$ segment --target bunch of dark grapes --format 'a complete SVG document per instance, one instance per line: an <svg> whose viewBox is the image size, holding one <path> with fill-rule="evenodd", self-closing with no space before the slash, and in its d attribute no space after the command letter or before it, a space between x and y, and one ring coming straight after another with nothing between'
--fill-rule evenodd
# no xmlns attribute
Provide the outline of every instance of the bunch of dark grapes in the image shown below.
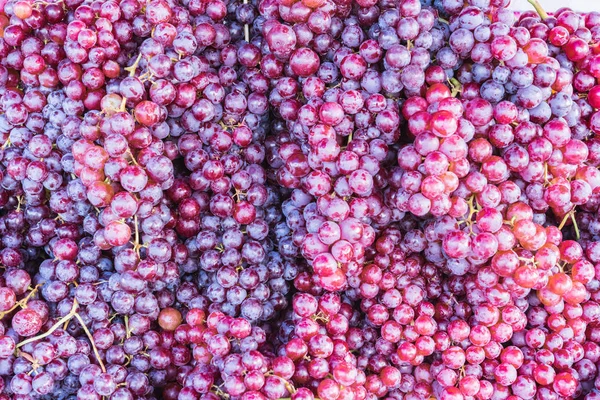
<svg viewBox="0 0 600 400"><path fill-rule="evenodd" d="M0 399L155 400L523 400L600 399L600 12L583 14L565 7L549 15L537 0L528 0L536 11L514 12L506 0L107 0L0 0Z"/></svg>

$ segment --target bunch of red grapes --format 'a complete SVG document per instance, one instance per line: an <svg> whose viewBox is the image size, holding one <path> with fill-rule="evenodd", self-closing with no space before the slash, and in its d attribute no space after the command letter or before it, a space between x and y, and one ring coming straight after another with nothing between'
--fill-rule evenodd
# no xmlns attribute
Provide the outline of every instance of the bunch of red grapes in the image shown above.
<svg viewBox="0 0 600 400"><path fill-rule="evenodd" d="M600 400L600 11L584 14L563 7L550 16L536 0L530 0L536 11L516 13L505 0L0 0L0 400L60 399L72 400Z"/></svg>

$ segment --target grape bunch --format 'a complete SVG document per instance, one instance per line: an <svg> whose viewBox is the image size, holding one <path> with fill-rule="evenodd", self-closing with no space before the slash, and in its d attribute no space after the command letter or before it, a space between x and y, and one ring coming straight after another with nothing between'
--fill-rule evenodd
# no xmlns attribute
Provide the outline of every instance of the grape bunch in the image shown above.
<svg viewBox="0 0 600 400"><path fill-rule="evenodd" d="M581 13L565 7L548 14L538 0L529 0L535 11L516 12L503 0L0 0L0 400L58 399L109 400L598 400L600 389L600 12Z"/></svg>

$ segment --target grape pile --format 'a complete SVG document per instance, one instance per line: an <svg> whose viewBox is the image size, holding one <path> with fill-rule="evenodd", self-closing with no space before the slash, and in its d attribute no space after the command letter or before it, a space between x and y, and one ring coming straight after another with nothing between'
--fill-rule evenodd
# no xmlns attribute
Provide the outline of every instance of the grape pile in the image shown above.
<svg viewBox="0 0 600 400"><path fill-rule="evenodd" d="M600 400L600 11L584 14L563 7L550 16L536 0L529 0L537 11L517 13L503 0L0 0L0 400L58 399L105 400Z"/></svg>

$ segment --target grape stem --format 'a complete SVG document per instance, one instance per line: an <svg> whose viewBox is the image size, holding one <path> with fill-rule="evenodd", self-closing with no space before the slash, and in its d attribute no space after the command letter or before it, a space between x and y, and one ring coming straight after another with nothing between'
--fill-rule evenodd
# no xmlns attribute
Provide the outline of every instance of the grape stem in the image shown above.
<svg viewBox="0 0 600 400"><path fill-rule="evenodd" d="M245 24L244 27L245 41L249 43L250 39L249 29L249 25L247 24ZM243 4L248 4L248 0L243 0Z"/></svg>
<svg viewBox="0 0 600 400"><path fill-rule="evenodd" d="M15 305L8 310L0 313L0 319L4 318L7 314L13 311L18 307L25 308L30 298L35 294L38 289L42 284L38 284L33 288L31 288L31 290L26 297L15 303Z"/></svg>
<svg viewBox="0 0 600 400"><path fill-rule="evenodd" d="M573 211L571 214L571 218L574 228L577 241L578 240L580 239L580 233L578 227L578 225L575 218L575 214Z"/></svg>
<svg viewBox="0 0 600 400"><path fill-rule="evenodd" d="M123 69L128 72L129 72L129 77L134 77L142 57L142 54L140 53L132 65ZM119 111L123 111L122 112L126 110L126 105L127 99L123 96L122 101L119 110Z"/></svg>
<svg viewBox="0 0 600 400"><path fill-rule="evenodd" d="M142 55L140 52L137 57L135 61L131 66L127 67L126 67L123 69L129 72L129 77L134 77L136 72L137 68L139 65Z"/></svg>
<svg viewBox="0 0 600 400"><path fill-rule="evenodd" d="M126 110L126 105L127 99L124 97L123 97L119 108L118 111L123 112L127 111Z"/></svg>
<svg viewBox="0 0 600 400"><path fill-rule="evenodd" d="M151 71L147 71L140 76L139 79L143 82L150 81L148 82L154 83L154 81L152 80L154 77Z"/></svg>
<svg viewBox="0 0 600 400"><path fill-rule="evenodd" d="M30 343L37 341L46 337L50 335L66 322L70 320L76 313L78 307L78 303L76 299L74 299L73 305L69 313L56 322L52 327L42 334L35 336L18 343L16 347L18 348Z"/></svg>
<svg viewBox="0 0 600 400"><path fill-rule="evenodd" d="M127 151L128 154L131 158L132 163L137 166L139 165L133 154L129 148Z"/></svg>
<svg viewBox="0 0 600 400"><path fill-rule="evenodd" d="M319 312L311 316L311 319L315 321L319 321L327 323L328 321L329 323L329 318L321 312L319 310Z"/></svg>
<svg viewBox="0 0 600 400"><path fill-rule="evenodd" d="M213 385L211 389L211 392L215 394L221 398L225 399L229 399L229 395L227 393L223 392L221 388L215 385Z"/></svg>
<svg viewBox="0 0 600 400"><path fill-rule="evenodd" d="M541 18L543 20L545 20L549 17L547 13L543 8L539 2L538 0L528 0L528 1L535 9L538 14Z"/></svg>
<svg viewBox="0 0 600 400"><path fill-rule="evenodd" d="M467 203L469 208L469 212L466 218L462 220L458 221L459 225L464 223L469 229L470 233L470 234L474 234L473 229L473 225L474 221L472 220L473 216L479 212L480 208L478 204L473 202L475 202L475 196L473 195L468 198Z"/></svg>
<svg viewBox="0 0 600 400"><path fill-rule="evenodd" d="M140 253L140 248L143 247L140 243L139 235L138 220L137 215L134 215L134 225L135 229L134 234L134 250L138 255L139 257Z"/></svg>
<svg viewBox="0 0 600 400"><path fill-rule="evenodd" d="M575 211L571 210L566 214L565 215L562 220L559 226L558 227L559 230L562 230L564 227L566 223L573 213Z"/></svg>
<svg viewBox="0 0 600 400"><path fill-rule="evenodd" d="M128 315L125 315L124 318L124 322L126 330L126 338L130 338L131 337L131 333L128 322L129 320Z"/></svg>
<svg viewBox="0 0 600 400"><path fill-rule="evenodd" d="M94 340L92 335L85 324L81 316L76 312L75 312L73 317L77 318L81 325L84 331L88 337L90 341L95 355L100 366L102 371L106 373L106 370L98 351L96 346L95 345Z"/></svg>
<svg viewBox="0 0 600 400"><path fill-rule="evenodd" d="M19 352L19 354L18 355L28 361L32 364L32 369L29 373L30 375L35 372L37 375L37 370L40 366L37 360L30 355L30 354L23 352Z"/></svg>
<svg viewBox="0 0 600 400"><path fill-rule="evenodd" d="M549 179L548 178L548 164L546 163L544 163L544 186L548 186L550 183Z"/></svg>
<svg viewBox="0 0 600 400"><path fill-rule="evenodd" d="M76 299L74 299L72 308L69 313L56 322L52 327L42 334L32 337L21 342L16 345L17 349L26 345L26 344L34 342L42 339L50 335L54 332L60 327L64 324L68 322L74 317L79 321L84 331L88 337L91 343L92 348L100 366L102 371L106 373L106 370L98 351L96 346L92 335L85 324L81 316L77 313L78 307L78 303Z"/></svg>
<svg viewBox="0 0 600 400"><path fill-rule="evenodd" d="M451 86L452 91L452 97L456 97L462 90L462 86L460 82L455 78L451 78L449 81Z"/></svg>
<svg viewBox="0 0 600 400"><path fill-rule="evenodd" d="M21 209L21 207L24 203L24 200L23 196L16 196L17 201L17 203L18 201L16 210L18 213Z"/></svg>
<svg viewBox="0 0 600 400"><path fill-rule="evenodd" d="M282 377L279 376L270 371L266 373L265 376L271 376L277 378L283 382L286 388L292 395L296 393L296 390L294 386L287 380Z"/></svg>
<svg viewBox="0 0 600 400"><path fill-rule="evenodd" d="M559 230L562 230L569 219L571 219L574 228L576 239L579 240L580 238L580 233L577 222L576 223L575 213L575 209L573 209L567 213L563 218L559 226L558 227Z"/></svg>

